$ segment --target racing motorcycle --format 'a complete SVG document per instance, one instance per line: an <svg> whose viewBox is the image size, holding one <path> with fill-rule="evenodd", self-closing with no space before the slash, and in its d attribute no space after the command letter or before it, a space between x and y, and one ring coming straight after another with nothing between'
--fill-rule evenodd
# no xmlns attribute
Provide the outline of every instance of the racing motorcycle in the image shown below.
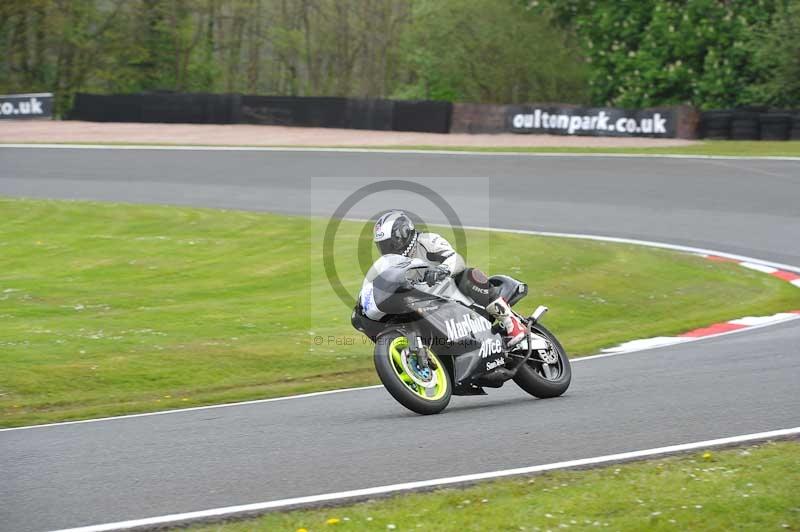
<svg viewBox="0 0 800 532"><path fill-rule="evenodd" d="M440 413L448 404L452 395L486 395L484 387L498 388L511 379L526 392L538 398L548 398L563 395L571 382L571 366L565 350L556 337L540 323L548 308L540 305L529 318L520 317L528 331L528 338L511 347L507 346L499 326L492 324L494 317L461 290L451 276L430 288L423 280L428 264L419 259L404 259L384 268L373 280L373 295L375 306L387 316L378 320L369 319L357 303L352 315L352 325L374 341L374 365L383 385L400 404L417 413L425 415ZM509 276L497 275L488 278L496 292L512 306L528 294L527 285Z"/></svg>

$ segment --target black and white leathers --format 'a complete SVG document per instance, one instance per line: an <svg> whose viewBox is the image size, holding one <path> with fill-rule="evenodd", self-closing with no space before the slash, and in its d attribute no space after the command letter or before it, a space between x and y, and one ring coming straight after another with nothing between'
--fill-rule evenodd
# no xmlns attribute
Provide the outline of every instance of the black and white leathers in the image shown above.
<svg viewBox="0 0 800 532"><path fill-rule="evenodd" d="M359 297L359 301L364 312L370 319L378 320L386 315L374 305L372 283L376 276L382 271L384 267L393 264L396 260L411 259L419 259L426 262L431 266L441 266L447 269L451 277L460 273L465 269L465 264L463 259L446 239L435 233L417 233L403 255L386 255L377 261L369 270L363 282Z"/></svg>
<svg viewBox="0 0 800 532"><path fill-rule="evenodd" d="M418 234L409 251L406 255L409 258L416 258L424 260L433 266L438 265L442 266L448 270L451 277L460 273L465 269L465 264L463 258L458 254L450 243L440 235L435 233L418 233Z"/></svg>

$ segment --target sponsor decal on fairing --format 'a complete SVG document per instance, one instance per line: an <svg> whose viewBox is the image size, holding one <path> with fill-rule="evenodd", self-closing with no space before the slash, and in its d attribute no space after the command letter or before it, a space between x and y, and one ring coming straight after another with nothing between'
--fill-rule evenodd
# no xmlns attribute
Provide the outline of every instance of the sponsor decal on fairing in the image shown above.
<svg viewBox="0 0 800 532"><path fill-rule="evenodd" d="M491 355L499 354L503 352L502 344L499 339L491 339L491 338L483 341L481 345L479 353L481 358L486 358Z"/></svg>
<svg viewBox="0 0 800 532"><path fill-rule="evenodd" d="M480 332L488 331L492 328L490 322L481 316L474 318L466 313L459 320L451 319L445 322L447 332L448 340L452 342L462 339Z"/></svg>
<svg viewBox="0 0 800 532"><path fill-rule="evenodd" d="M503 358L500 358L493 360L486 363L486 367L487 371L495 369L500 366L505 366L505 359Z"/></svg>

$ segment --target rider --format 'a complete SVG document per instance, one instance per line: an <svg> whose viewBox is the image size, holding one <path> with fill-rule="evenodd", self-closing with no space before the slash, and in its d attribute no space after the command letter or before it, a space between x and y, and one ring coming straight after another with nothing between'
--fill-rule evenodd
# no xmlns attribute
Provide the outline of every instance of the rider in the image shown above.
<svg viewBox="0 0 800 532"><path fill-rule="evenodd" d="M512 346L520 342L525 336L526 329L520 320L512 311L506 300L496 295L485 274L476 268L465 269L463 258L458 254L447 240L435 233L421 233L416 231L413 222L405 212L394 209L383 214L375 224L373 239L382 255L399 255L409 258L419 258L430 264L424 275L424 281L431 286L449 277L457 278L459 288L484 307L502 326L505 332L507 345ZM365 281L360 297L360 304L370 318L371 282Z"/></svg>

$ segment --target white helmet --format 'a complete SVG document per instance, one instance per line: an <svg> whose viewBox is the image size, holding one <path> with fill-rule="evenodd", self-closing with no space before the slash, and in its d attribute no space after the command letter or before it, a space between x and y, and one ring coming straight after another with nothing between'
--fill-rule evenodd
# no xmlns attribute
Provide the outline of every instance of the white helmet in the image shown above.
<svg viewBox="0 0 800 532"><path fill-rule="evenodd" d="M412 249L418 234L415 229L414 223L407 214L402 211L396 210L392 210L380 216L374 227L374 241L382 255L391 254L396 254L406 256Z"/></svg>

